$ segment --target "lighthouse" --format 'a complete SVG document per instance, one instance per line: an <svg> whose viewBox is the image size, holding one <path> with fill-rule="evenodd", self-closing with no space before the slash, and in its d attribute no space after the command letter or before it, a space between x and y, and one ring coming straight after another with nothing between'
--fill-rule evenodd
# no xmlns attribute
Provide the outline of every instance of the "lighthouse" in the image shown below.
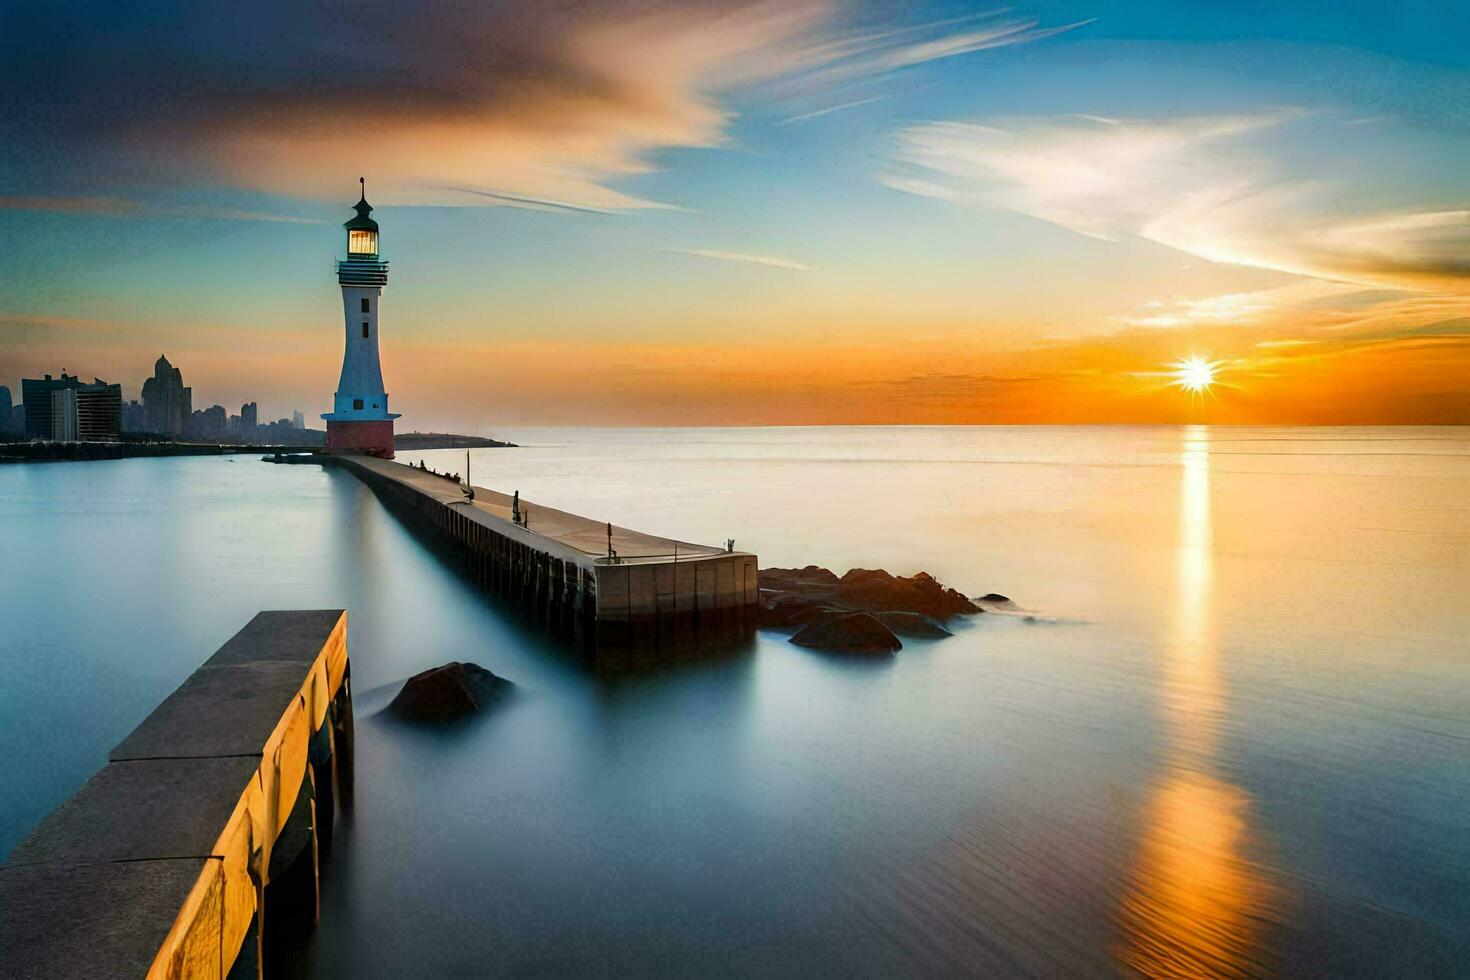
<svg viewBox="0 0 1470 980"><path fill-rule="evenodd" d="M371 216L372 208L365 199L365 180L360 178L362 193L354 217L343 224L347 232L346 258L335 265L343 301L345 337L343 365L334 398L333 411L322 416L327 422L327 449L362 452L390 459L394 454L393 420L399 416L388 412L388 396L384 388L379 356L379 302L388 278L388 263L379 257L379 225Z"/></svg>

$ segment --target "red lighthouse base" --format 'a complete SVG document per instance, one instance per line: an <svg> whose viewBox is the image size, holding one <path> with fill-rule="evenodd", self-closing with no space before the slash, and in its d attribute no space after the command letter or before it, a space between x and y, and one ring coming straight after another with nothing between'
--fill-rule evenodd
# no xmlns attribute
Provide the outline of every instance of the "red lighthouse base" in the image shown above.
<svg viewBox="0 0 1470 980"><path fill-rule="evenodd" d="M328 421L327 423L327 435L326 448L330 451L360 452L386 459L394 458L393 420L355 421Z"/></svg>

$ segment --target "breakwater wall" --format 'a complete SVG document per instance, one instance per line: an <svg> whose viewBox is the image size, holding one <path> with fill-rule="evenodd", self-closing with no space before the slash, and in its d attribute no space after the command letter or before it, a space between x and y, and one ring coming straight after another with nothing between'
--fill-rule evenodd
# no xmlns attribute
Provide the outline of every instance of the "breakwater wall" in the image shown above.
<svg viewBox="0 0 1470 980"><path fill-rule="evenodd" d="M0 868L0 975L7 978L184 977L261 977L267 927L291 935L313 927L318 913L318 859L330 846L334 811L351 799L353 730L345 610L261 612L197 670L112 751L105 767L39 824Z"/></svg>
<svg viewBox="0 0 1470 980"><path fill-rule="evenodd" d="M621 654L698 652L747 638L754 632L758 607L757 558L754 554L678 541L601 522L476 486L472 500L455 481L403 464L368 457L343 455L320 458L355 474L403 521L431 538L480 589L510 600L534 618L614 667Z"/></svg>
<svg viewBox="0 0 1470 980"><path fill-rule="evenodd" d="M320 446L277 446L233 444L118 442L113 443L34 441L24 442L0 443L0 463L51 462L115 460L129 458L147 458L253 454L264 451L279 452L320 452Z"/></svg>

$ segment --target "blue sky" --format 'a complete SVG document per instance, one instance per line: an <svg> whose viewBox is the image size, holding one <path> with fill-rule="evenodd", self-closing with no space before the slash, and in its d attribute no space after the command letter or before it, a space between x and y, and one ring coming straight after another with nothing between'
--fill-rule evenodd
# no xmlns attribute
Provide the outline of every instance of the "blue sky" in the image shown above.
<svg viewBox="0 0 1470 980"><path fill-rule="evenodd" d="M669 422L669 398L640 400L643 387L680 392L675 417L699 422L1172 420L1188 409L1127 387L1159 358L1205 346L1240 375L1219 420L1365 420L1360 403L1378 399L1384 420L1469 420L1458 321L1467 317L1470 82L1463 13L1450 4L1056 3L1002 9L956 4L801 3L319 6L60 5L11 11L0 79L15 95L0 112L9 151L0 174L0 383L60 367L137 384L160 351L182 366L203 404L260 399L271 416L328 402L342 328L330 269L359 174L366 175L394 272L384 310L385 368L397 405L418 407L423 425L493 426L496 422ZM894 397L930 376L976 378L969 397ZM1392 379L1362 391L1374 371Z"/></svg>

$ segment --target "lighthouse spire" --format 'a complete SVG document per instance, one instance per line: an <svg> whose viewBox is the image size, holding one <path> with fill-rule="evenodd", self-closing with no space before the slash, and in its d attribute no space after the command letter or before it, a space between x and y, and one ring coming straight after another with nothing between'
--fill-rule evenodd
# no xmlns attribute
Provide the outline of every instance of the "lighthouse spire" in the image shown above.
<svg viewBox="0 0 1470 980"><path fill-rule="evenodd" d="M344 361L333 403L333 411L324 415L328 427L327 449L366 452L388 458L393 457L393 421L398 416L390 412L379 359L378 331L380 298L388 279L388 264L379 253L379 224L371 217L372 207L365 199L365 178L359 177L360 201L353 207L357 215L343 224L347 234L347 258L337 263L337 279L342 292L345 328Z"/></svg>

